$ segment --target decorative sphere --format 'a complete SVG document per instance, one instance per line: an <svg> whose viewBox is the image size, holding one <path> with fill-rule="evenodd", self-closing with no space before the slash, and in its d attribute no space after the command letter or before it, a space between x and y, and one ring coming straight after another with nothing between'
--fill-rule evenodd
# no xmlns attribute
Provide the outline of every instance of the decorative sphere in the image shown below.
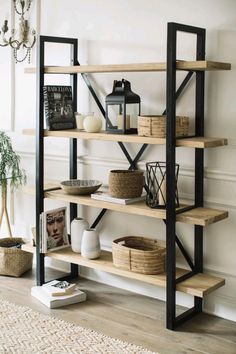
<svg viewBox="0 0 236 354"><path fill-rule="evenodd" d="M88 116L84 119L83 124L85 131L90 133L99 132L101 130L102 126L102 121L100 117L92 116Z"/></svg>

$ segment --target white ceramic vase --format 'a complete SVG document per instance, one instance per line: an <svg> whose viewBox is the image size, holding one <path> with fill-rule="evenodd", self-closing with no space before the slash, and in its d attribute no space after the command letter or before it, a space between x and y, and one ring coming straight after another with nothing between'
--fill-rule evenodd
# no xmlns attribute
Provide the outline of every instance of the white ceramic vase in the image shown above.
<svg viewBox="0 0 236 354"><path fill-rule="evenodd" d="M77 253L81 253L81 243L84 230L89 228L89 225L87 221L82 218L78 217L71 222L71 245L72 251Z"/></svg>
<svg viewBox="0 0 236 354"><path fill-rule="evenodd" d="M100 117L92 116L87 116L84 120L83 122L83 126L86 132L92 133L101 131L102 125L102 121Z"/></svg>
<svg viewBox="0 0 236 354"><path fill-rule="evenodd" d="M99 257L101 253L101 249L100 244L99 235L96 229L85 229L83 233L81 247L81 255L86 258L91 259L95 259Z"/></svg>

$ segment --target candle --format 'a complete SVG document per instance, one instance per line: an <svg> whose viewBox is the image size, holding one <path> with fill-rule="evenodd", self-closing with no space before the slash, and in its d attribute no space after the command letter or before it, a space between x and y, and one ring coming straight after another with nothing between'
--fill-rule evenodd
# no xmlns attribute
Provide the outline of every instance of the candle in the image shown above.
<svg viewBox="0 0 236 354"><path fill-rule="evenodd" d="M159 205L166 205L166 179L164 179L160 181L160 186L158 194Z"/></svg>
<svg viewBox="0 0 236 354"><path fill-rule="evenodd" d="M118 125L118 129L122 129L123 131L124 127L124 119L123 115L118 115L117 118ZM126 115L126 128L124 129L130 129L130 115Z"/></svg>
<svg viewBox="0 0 236 354"><path fill-rule="evenodd" d="M76 121L76 125L77 129L81 130L84 129L83 124L83 120L84 122L85 115L80 114L76 112L75 115Z"/></svg>

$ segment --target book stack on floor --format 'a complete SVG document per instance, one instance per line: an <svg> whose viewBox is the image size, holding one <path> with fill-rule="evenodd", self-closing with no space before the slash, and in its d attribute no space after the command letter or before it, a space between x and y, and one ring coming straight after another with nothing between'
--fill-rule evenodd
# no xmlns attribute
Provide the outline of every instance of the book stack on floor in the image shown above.
<svg viewBox="0 0 236 354"><path fill-rule="evenodd" d="M55 280L40 286L35 286L31 288L31 295L36 298L46 306L50 308L56 308L84 301L86 300L86 293L79 290L76 284L71 284L66 281L61 281Z"/></svg>

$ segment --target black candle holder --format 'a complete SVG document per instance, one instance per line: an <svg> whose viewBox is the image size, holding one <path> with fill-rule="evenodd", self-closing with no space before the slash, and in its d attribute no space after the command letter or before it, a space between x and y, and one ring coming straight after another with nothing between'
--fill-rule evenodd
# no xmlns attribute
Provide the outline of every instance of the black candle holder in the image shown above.
<svg viewBox="0 0 236 354"><path fill-rule="evenodd" d="M150 162L146 164L146 178L147 190L146 203L150 208L154 208L165 209L166 207L166 162ZM179 164L175 164L175 206L179 208L179 202L177 185L179 169Z"/></svg>

